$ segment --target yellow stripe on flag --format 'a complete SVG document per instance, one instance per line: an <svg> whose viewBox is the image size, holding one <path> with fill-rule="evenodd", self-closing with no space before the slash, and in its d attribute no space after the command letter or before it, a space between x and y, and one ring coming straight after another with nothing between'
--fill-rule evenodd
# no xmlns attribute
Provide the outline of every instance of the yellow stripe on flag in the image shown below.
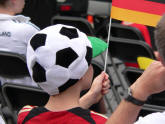
<svg viewBox="0 0 165 124"><path fill-rule="evenodd" d="M130 10L116 7L114 6L112 6L111 11L111 18L112 18L125 21L132 22L136 23L141 24L152 26L156 26L157 22L160 20L161 16L153 14L145 13L143 12Z"/></svg>

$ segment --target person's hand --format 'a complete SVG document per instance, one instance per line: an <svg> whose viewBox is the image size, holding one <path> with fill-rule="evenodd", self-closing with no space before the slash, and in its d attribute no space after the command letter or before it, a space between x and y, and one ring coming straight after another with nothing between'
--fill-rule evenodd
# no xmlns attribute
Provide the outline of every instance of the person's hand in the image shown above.
<svg viewBox="0 0 165 124"><path fill-rule="evenodd" d="M81 107L86 108L84 109L88 109L90 106L99 102L100 99L101 101L102 96L106 94L107 93L108 93L110 86L109 76L104 72L103 72L95 78L93 82L91 87L87 93L80 98L79 102Z"/></svg>
<svg viewBox="0 0 165 124"><path fill-rule="evenodd" d="M104 95L108 93L109 92L110 84L109 78L108 74L107 74L104 72L103 72L95 78L89 91L87 92L91 95L91 99L92 98L94 103L93 104L98 102L102 97Z"/></svg>
<svg viewBox="0 0 165 124"><path fill-rule="evenodd" d="M158 61L155 61L150 64L150 65L144 72L131 87L131 88L135 94L132 94L137 98L141 99L142 100L146 100L148 96L152 95L153 94L158 93L165 90L165 68L162 64L162 63Z"/></svg>

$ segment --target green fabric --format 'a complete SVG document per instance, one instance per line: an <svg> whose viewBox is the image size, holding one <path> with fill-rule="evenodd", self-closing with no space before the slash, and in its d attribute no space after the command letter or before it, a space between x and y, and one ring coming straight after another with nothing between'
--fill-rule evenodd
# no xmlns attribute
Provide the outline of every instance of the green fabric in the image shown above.
<svg viewBox="0 0 165 124"><path fill-rule="evenodd" d="M94 37L88 36L88 38L91 43L93 51L93 55L92 56L93 58L99 55L103 52L108 48L108 46L106 42L98 38Z"/></svg>

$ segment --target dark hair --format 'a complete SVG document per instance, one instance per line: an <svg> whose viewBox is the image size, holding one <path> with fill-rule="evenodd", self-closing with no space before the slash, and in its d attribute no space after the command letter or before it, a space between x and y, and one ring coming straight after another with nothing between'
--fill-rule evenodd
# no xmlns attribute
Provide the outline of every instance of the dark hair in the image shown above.
<svg viewBox="0 0 165 124"><path fill-rule="evenodd" d="M158 21L157 25L155 29L155 33L154 31L155 35L155 40L156 46L159 52L161 57L162 57L162 58L165 63L165 13L161 18L159 22Z"/></svg>
<svg viewBox="0 0 165 124"><path fill-rule="evenodd" d="M4 6L8 0L0 0L0 5Z"/></svg>

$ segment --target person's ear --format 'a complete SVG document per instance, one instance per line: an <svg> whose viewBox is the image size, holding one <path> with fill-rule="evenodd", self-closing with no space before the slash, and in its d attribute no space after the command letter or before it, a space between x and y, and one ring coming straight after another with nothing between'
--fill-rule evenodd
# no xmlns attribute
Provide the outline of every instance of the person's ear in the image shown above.
<svg viewBox="0 0 165 124"><path fill-rule="evenodd" d="M81 81L85 80L86 76L86 72L83 77L80 78L80 82Z"/></svg>
<svg viewBox="0 0 165 124"><path fill-rule="evenodd" d="M80 81L84 80L84 76L79 79Z"/></svg>
<svg viewBox="0 0 165 124"><path fill-rule="evenodd" d="M89 76L91 69L94 69L92 68L90 66L86 72L83 77L80 78L81 82L82 81L89 77Z"/></svg>

